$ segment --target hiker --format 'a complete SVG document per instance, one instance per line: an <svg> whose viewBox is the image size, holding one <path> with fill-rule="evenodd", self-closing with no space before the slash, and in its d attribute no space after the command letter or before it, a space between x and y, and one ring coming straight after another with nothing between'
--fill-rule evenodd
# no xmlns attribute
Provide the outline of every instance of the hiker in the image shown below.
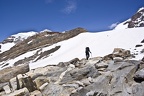
<svg viewBox="0 0 144 96"><path fill-rule="evenodd" d="M87 61L89 58L90 54L88 54L92 52L90 51L89 47L86 47L85 52Z"/></svg>

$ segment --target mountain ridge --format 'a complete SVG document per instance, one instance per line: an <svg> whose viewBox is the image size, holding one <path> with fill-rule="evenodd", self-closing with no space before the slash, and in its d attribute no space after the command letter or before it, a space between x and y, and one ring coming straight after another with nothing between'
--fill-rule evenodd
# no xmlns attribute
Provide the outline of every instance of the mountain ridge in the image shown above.
<svg viewBox="0 0 144 96"><path fill-rule="evenodd" d="M120 29L133 28L140 27L144 27L144 7L143 7L139 8L139 9L132 17L127 20L123 22L118 24L114 29Z"/></svg>
<svg viewBox="0 0 144 96"><path fill-rule="evenodd" d="M40 49L43 47L49 46L53 44L61 41L66 40L75 36L83 32L84 32L88 31L82 28L75 28L77 29L73 29L65 33L53 32L47 32L47 31L39 33L40 34L36 34L16 44L15 46L11 47L11 49L1 53L0 56L1 57L0 62L7 61L9 59L13 59L30 51ZM31 60L31 58L34 58L32 57L28 59Z"/></svg>

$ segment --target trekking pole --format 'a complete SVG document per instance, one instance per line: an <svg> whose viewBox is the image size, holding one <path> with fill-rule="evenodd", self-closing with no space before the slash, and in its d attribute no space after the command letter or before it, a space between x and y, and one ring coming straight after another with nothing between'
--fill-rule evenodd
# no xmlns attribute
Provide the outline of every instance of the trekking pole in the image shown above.
<svg viewBox="0 0 144 96"><path fill-rule="evenodd" d="M91 59L92 57L92 52L91 54Z"/></svg>

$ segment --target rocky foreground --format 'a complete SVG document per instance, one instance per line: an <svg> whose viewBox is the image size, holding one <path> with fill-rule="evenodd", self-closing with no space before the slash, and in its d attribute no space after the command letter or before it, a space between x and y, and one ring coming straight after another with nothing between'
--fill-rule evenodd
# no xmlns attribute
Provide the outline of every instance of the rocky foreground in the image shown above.
<svg viewBox="0 0 144 96"><path fill-rule="evenodd" d="M138 61L129 59L133 56L130 53L130 51L118 48L117 48L115 49L114 49L113 53L103 57L97 57L88 59L90 60L86 60L84 59L80 60L76 58L68 62L61 62L57 65L50 65L32 70L29 70L29 68L28 64L26 65L22 65L16 66L12 68L8 68L0 71L0 96L144 96L144 64L144 60Z"/></svg>

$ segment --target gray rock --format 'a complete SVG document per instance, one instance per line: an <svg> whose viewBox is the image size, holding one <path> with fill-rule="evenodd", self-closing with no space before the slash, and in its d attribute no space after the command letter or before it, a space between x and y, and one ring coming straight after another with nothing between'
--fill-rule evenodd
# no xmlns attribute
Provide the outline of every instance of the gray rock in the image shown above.
<svg viewBox="0 0 144 96"><path fill-rule="evenodd" d="M68 62L61 62L56 66L62 67L66 67L70 65L71 64L78 66L79 66L79 61L81 61L77 58L75 58L73 59Z"/></svg>
<svg viewBox="0 0 144 96"><path fill-rule="evenodd" d="M48 82L49 84L49 79L44 76L39 76L41 77L37 77L34 81L36 85L37 89L40 89L38 88L44 84L44 83Z"/></svg>
<svg viewBox="0 0 144 96"><path fill-rule="evenodd" d="M6 94L7 94L12 92L9 86L10 85L6 85L2 88L4 89Z"/></svg>
<svg viewBox="0 0 144 96"><path fill-rule="evenodd" d="M86 66L82 68L76 68L70 71L65 74L61 81L62 84L68 82L70 82L74 80L81 80L81 79L90 77L94 78L100 75L100 74L96 68L94 67L96 66Z"/></svg>
<svg viewBox="0 0 144 96"><path fill-rule="evenodd" d="M27 64L25 65L16 66L8 68L1 70L0 71L0 83L8 82L10 79L15 77L19 74L23 74L29 71L29 65Z"/></svg>
<svg viewBox="0 0 144 96"><path fill-rule="evenodd" d="M30 94L27 88L22 88L24 89L17 90L10 94L6 95L7 96L30 96Z"/></svg>
<svg viewBox="0 0 144 96"><path fill-rule="evenodd" d="M93 93L92 94L94 95L89 95L90 96L107 96L110 86L109 85L109 81L111 80L111 76L107 74L108 75L103 75L102 77L102 75L96 78L95 82L90 85L87 86L78 91L78 92L71 94L71 96L88 96L88 93L89 94L91 94L89 93L93 91ZM97 95L100 94L102 95Z"/></svg>
<svg viewBox="0 0 144 96"><path fill-rule="evenodd" d="M70 61L69 62L70 64L74 64L74 65L80 61L78 58L75 58Z"/></svg>
<svg viewBox="0 0 144 96"><path fill-rule="evenodd" d="M45 83L38 88L40 89L38 90L43 91L48 84L48 82Z"/></svg>
<svg viewBox="0 0 144 96"><path fill-rule="evenodd" d="M129 50L127 50L120 48L115 48L112 53L107 55L103 57L103 60L107 61L108 60L113 60L115 58L116 61L118 58L117 59L114 57L121 57L121 59L119 58L120 61L122 58L125 59L132 57L132 56Z"/></svg>
<svg viewBox="0 0 144 96"><path fill-rule="evenodd" d="M115 57L112 59L116 62L122 62L123 60L123 58L121 57Z"/></svg>
<svg viewBox="0 0 144 96"><path fill-rule="evenodd" d="M41 96L144 96L144 83L143 81L144 77L143 72L144 68L143 64L144 64L142 61L130 60L126 59L129 52L123 52L126 50L118 49L113 52L113 53L106 56L104 58L100 57L91 58L88 60L83 59L81 60L76 59L76 58L68 62L63 62L58 65L50 65L43 67L31 70L28 72L24 74L20 74L10 80L10 88L15 89L13 93L9 93L10 95L8 96L15 96L12 94L20 94L20 96L36 96L34 95ZM4 96L8 94L3 93L3 88L0 93ZM24 89L22 88L26 88L27 92L23 90ZM139 78L142 82L138 82ZM18 92L21 90L22 90L24 91Z"/></svg>
<svg viewBox="0 0 144 96"><path fill-rule="evenodd" d="M108 67L108 63L102 62L98 63L96 63L95 66L96 69L103 68L107 68Z"/></svg>
<svg viewBox="0 0 144 96"><path fill-rule="evenodd" d="M35 84L30 76L22 78L22 86L27 88L29 91L30 92L31 92L37 89L36 86L36 84Z"/></svg>
<svg viewBox="0 0 144 96"><path fill-rule="evenodd" d="M12 92L13 91L17 90L17 87L18 83L16 79L16 77L13 78L9 80L11 81L9 81L12 88Z"/></svg>
<svg viewBox="0 0 144 96"><path fill-rule="evenodd" d="M5 91L1 91L3 92L0 92L0 96L5 96L6 92L5 94Z"/></svg>
<svg viewBox="0 0 144 96"><path fill-rule="evenodd" d="M144 82L140 83L136 83L132 85L132 95L130 96L144 96L144 89L143 91L144 86Z"/></svg>
<svg viewBox="0 0 144 96"><path fill-rule="evenodd" d="M4 91L3 88L4 86L9 85L9 82L5 82L7 83L0 83L0 92L3 91Z"/></svg>
<svg viewBox="0 0 144 96"><path fill-rule="evenodd" d="M144 80L144 68L138 71L134 74L134 80L137 82L143 82Z"/></svg>
<svg viewBox="0 0 144 96"><path fill-rule="evenodd" d="M52 83L48 84L43 90L41 90L43 96L62 96L61 93L62 95L63 87L62 86L55 84L50 84Z"/></svg>

